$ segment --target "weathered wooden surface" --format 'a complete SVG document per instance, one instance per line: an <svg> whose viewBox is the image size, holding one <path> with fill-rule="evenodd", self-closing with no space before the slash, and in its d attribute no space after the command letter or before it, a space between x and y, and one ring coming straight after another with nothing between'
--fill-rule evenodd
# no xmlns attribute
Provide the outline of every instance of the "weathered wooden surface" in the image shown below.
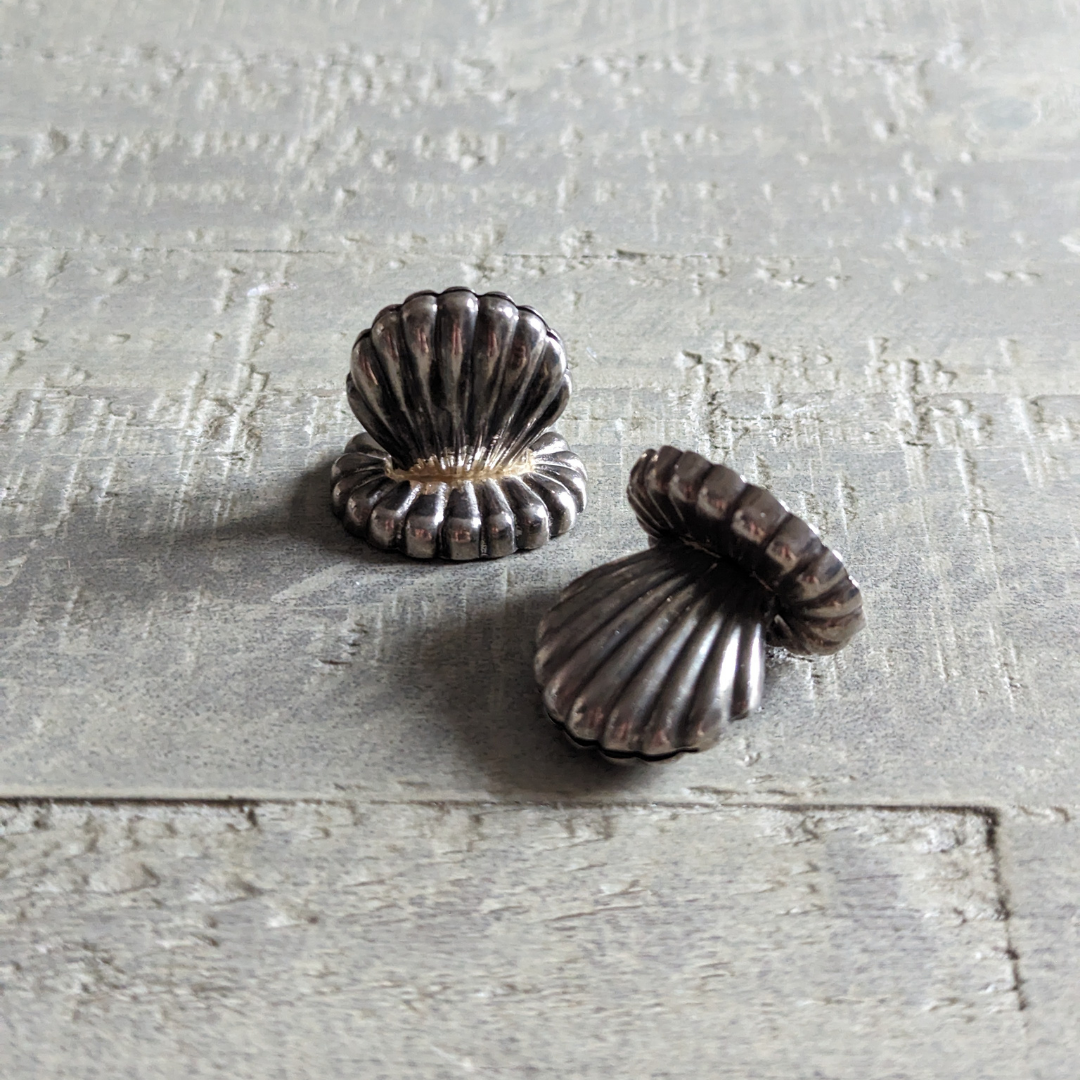
<svg viewBox="0 0 1080 1080"><path fill-rule="evenodd" d="M50 1075L111 1075L323 1075L362 1060L372 1075L699 1075L854 1076L1067 1076L1077 1053L1077 852L1080 512L1080 11L1074 3L578 3L32 4L12 0L0 16L0 797L114 797L118 804L45 811L45 832L22 828L38 810L15 810L0 860L0 886L25 918L4 923L0 1010L21 1076ZM665 768L620 771L573 753L543 719L529 669L538 613L574 574L644 542L621 495L633 458L663 440L723 458L785 499L843 552L865 592L870 627L844 654L813 663L772 656L764 707L712 753ZM328 463L355 429L341 393L349 342L380 307L420 287L497 287L539 308L566 339L577 391L560 426L591 470L591 505L573 532L542 551L487 565L426 567L370 552L345 535L327 507ZM195 923L205 915L178 859L189 830L214 874L252 858L287 904L306 873L335 918L293 929L293 960L274 960L254 893L220 952L155 953L152 922L123 921L131 896ZM602 866L629 862L653 900L571 940L612 966L556 973L528 914L574 889L555 879L546 840L580 821L612 823ZM372 970L332 985L334 1040L320 1040L316 977L281 975L304 949L372 963L340 927L368 919L302 837L320 813L333 818L337 853L397 867L366 948L400 962L401 984ZM776 908L737 900L746 881L788 880L783 822L808 802L822 807L823 893L858 897L814 907L808 936ZM482 1015L462 1002L479 986L467 889L429 928L408 901L461 871L514 909L484 961L503 972L519 942L521 980ZM92 941L102 917L125 974L85 993L29 954L37 941ZM430 1040L394 986L428 986L429 965L391 940L392 919L451 942L434 971L448 988ZM734 981L706 987L686 973L706 912L731 932ZM936 866L956 867L985 905L953 926L937 918ZM278 799L233 846L233 810L179 803L148 811L123 799ZM472 812L443 805L486 808L501 829L461 866L425 853L426 836L468 847ZM936 862L920 846L926 822L960 822L954 854ZM79 885L146 862L152 877L114 894ZM62 855L88 832L115 838L67 877ZM121 850L140 813L161 827L139 856ZM377 1055L363 1057L382 1012L396 1017ZM232 1010L197 1012L219 977ZM663 904L695 912L684 931L658 915ZM558 1018L535 1028L538 996ZM17 880L55 900L28 904ZM641 940L674 943L642 960Z"/></svg>
<svg viewBox="0 0 1080 1080"><path fill-rule="evenodd" d="M1023 1014L985 819L976 813L635 807L567 809L489 805L352 807L298 803L253 808L30 806L0 811L9 852L0 889L6 929L18 928L1 955L6 1010L20 1022L9 1060L28 1076L61 1076L74 1056L84 1061L82 1076L113 1077L119 1060L132 1076L692 1076L786 1078L795 1075L1013 1077Z"/></svg>
<svg viewBox="0 0 1080 1080"><path fill-rule="evenodd" d="M1080 1001L1080 892L1077 868L1080 839L1076 810L1013 808L1004 815L997 836L1000 876L1008 891L1003 896L1003 910L1009 913L1009 937L1025 1011L1025 1040L1036 1077L1066 1078L1075 1074L1077 1057L1077 1006Z"/></svg>

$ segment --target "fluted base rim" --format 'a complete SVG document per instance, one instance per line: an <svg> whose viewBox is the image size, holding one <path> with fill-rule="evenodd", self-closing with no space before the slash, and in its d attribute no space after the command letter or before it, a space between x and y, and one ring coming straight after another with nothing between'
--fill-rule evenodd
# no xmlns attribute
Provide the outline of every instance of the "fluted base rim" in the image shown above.
<svg viewBox="0 0 1080 1080"><path fill-rule="evenodd" d="M559 434L549 431L536 438L527 449L529 468L509 468L505 474L487 473L478 479L411 478L394 464L390 454L365 432L354 437L332 467L332 507L347 529L378 549L420 559L442 559L455 562L499 558L520 551L533 550L569 530L586 506L586 469Z"/></svg>
<svg viewBox="0 0 1080 1080"><path fill-rule="evenodd" d="M650 755L636 751L622 751L607 749L599 740L584 740L575 736L550 710L545 709L545 714L554 726L560 730L569 744L577 750L596 752L610 763L622 766L630 766L638 764L663 764L671 762L686 755L700 753L701 747L688 746L664 754Z"/></svg>

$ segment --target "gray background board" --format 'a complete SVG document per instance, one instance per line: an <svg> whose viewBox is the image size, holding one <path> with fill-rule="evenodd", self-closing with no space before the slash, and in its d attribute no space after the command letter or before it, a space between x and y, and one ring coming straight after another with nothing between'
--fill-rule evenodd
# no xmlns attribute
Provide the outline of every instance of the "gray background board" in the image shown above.
<svg viewBox="0 0 1080 1080"><path fill-rule="evenodd" d="M356 426L340 391L350 335L384 300L455 280L453 264L416 258L383 283L377 268L336 255L248 256L237 264L204 254L125 253L104 263L80 254L43 291L29 270L6 279L18 296L51 299L39 347L18 364L3 399L5 613L9 741L0 776L10 793L274 795L396 792L419 784L431 794L580 792L582 783L608 783L603 765L576 761L544 721L528 669L537 614L576 573L643 544L621 492L630 466L642 448L668 441L728 459L809 517L846 556L866 592L870 628L845 653L813 663L773 656L765 713L739 725L721 752L616 781L657 798L702 789L861 801L1068 802L1074 796L1080 732L1075 722L1073 648L1061 628L1077 624L1078 398L1064 391L1076 364L1060 352L1053 362L1022 338L973 343L946 309L938 317L968 361L942 360L867 334L838 335L808 292L778 302L801 310L807 341L770 343L777 294L747 292L722 276L699 281L700 260L554 261L546 274L508 257L483 279L539 306L566 333L578 388L560 427L587 461L593 502L572 533L535 554L481 566L428 566L370 552L344 534L329 511L327 466ZM1055 393L1024 393L1028 356L1033 379ZM928 317L925 305L909 302L909 317ZM128 275L109 287L109 264ZM383 296L360 304L378 281Z"/></svg>
<svg viewBox="0 0 1080 1080"><path fill-rule="evenodd" d="M1014 1077L1025 1022L983 816L967 811L795 811L770 808L559 808L486 805L357 807L298 803L245 807L0 807L0 830L16 848L0 887L5 930L16 916L25 924L0 954L8 1006L22 1022L11 1062L28 1075L55 1075L56 1066L79 1054L85 1076L329 1075L358 1071L371 1076L693 1076L787 1078L813 1063L818 1076Z"/></svg>
<svg viewBox="0 0 1080 1080"><path fill-rule="evenodd" d="M1080 628L1080 7L1075 3L631 3L34 3L10 0L0 18L0 799L0 885L0 1050L22 1076L322 1075L362 1063L372 1076L699 1076L900 1077L1073 1077L1076 1009ZM644 544L622 492L637 454L666 441L725 460L784 499L843 553L865 592L869 627L838 657L810 662L770 653L764 710L736 724L715 751L662 768L618 769L568 748L544 717L531 674L533 628L562 586L586 569ZM501 290L537 307L566 340L576 391L559 426L590 469L590 505L572 532L537 552L474 566L422 565L371 551L345 534L328 507L330 462L357 427L342 394L350 341L384 304L452 283ZM565 860L581 834L580 877Z"/></svg>

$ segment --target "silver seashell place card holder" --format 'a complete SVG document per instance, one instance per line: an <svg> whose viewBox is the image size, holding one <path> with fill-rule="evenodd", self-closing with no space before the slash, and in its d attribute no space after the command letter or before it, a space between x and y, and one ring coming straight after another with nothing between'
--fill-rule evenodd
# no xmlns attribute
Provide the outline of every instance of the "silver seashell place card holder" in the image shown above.
<svg viewBox="0 0 1080 1080"><path fill-rule="evenodd" d="M596 568L570 583L538 626L535 671L548 714L573 743L619 761L661 761L714 746L729 722L761 707L766 641L802 655L834 654L865 624L861 594L839 555L825 546L814 530L767 491L744 480L739 474L698 454L668 446L644 452L632 470L627 495L636 516L649 537L650 548Z"/></svg>
<svg viewBox="0 0 1080 1080"><path fill-rule="evenodd" d="M386 306L354 343L346 386L350 408L366 430L353 438L333 466L333 506L348 530L377 548L423 559L473 560L502 557L518 550L534 549L570 529L586 502L586 469L561 436L550 429L567 405L572 388L562 342L536 311L497 291L480 295L465 287L414 293L399 305Z"/></svg>

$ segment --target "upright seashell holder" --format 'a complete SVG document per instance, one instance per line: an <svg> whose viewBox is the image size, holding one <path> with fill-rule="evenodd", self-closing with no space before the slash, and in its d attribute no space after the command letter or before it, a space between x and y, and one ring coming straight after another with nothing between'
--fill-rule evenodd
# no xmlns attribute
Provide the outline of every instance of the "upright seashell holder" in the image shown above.
<svg viewBox="0 0 1080 1080"><path fill-rule="evenodd" d="M333 506L347 529L378 548L424 559L476 560L536 548L569 529L586 504L586 469L561 436L549 430L569 401L571 386L562 342L533 308L517 305L502 292L479 295L464 287L439 292L417 292L400 304L384 308L354 343L346 386L349 405L366 430L353 438L333 466Z"/></svg>
<svg viewBox="0 0 1080 1080"><path fill-rule="evenodd" d="M576 745L596 749L614 760L660 761L713 746L729 722L761 707L766 640L799 654L828 654L839 650L865 624L861 595L838 554L825 547L814 530L763 489L698 454L667 446L644 452L632 470L627 495L651 548L596 568L570 583L538 628L535 670L549 716Z"/></svg>

